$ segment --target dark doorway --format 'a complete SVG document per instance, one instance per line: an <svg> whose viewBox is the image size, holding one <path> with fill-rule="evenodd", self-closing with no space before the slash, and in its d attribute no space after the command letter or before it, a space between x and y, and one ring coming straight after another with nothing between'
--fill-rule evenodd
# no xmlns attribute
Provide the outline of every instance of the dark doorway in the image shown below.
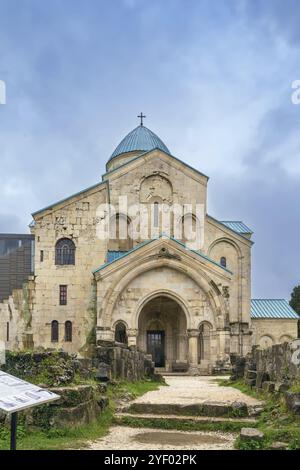
<svg viewBox="0 0 300 470"><path fill-rule="evenodd" d="M147 331L147 353L152 355L152 359L155 363L155 367L165 367L165 332L158 330L154 330L152 331Z"/></svg>

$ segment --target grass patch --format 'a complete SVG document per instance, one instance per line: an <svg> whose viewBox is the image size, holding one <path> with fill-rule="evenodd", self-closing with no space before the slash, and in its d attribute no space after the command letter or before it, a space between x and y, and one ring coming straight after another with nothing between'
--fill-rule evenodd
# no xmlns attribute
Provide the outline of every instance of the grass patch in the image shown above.
<svg viewBox="0 0 300 470"><path fill-rule="evenodd" d="M118 382L114 384L109 385L108 390L108 397L116 399L121 398L126 395L129 398L134 399L138 397L143 395L148 392L158 390L160 386L168 386L163 379L154 381L150 379L148 380L143 380L135 382L130 382L124 381Z"/></svg>
<svg viewBox="0 0 300 470"><path fill-rule="evenodd" d="M248 450L269 449L272 443L276 441L288 442L288 448L293 450L300 449L300 417L295 415L288 411L283 398L282 394L271 394L251 388L241 380L233 382L226 380L219 379L218 384L224 386L231 386L252 397L264 401L264 410L258 418L256 427L264 433L264 439L260 442L255 441L243 442L238 438L235 443L235 448L242 450ZM296 390L290 390L297 391L298 385L295 385ZM248 427L253 427L252 424Z"/></svg>
<svg viewBox="0 0 300 470"><path fill-rule="evenodd" d="M113 413L109 406L101 415L98 420L85 426L64 428L52 428L47 431L38 430L26 432L23 425L18 426L17 441L17 448L20 450L59 450L84 447L87 441L101 438L107 434L113 418ZM4 450L9 448L9 430L5 429L0 435L0 450Z"/></svg>
<svg viewBox="0 0 300 470"><path fill-rule="evenodd" d="M299 382L295 382L289 390L289 391L297 393L300 393L300 384Z"/></svg>
<svg viewBox="0 0 300 470"><path fill-rule="evenodd" d="M76 449L85 447L88 441L96 440L106 435L109 431L109 429L113 422L114 412L118 400L125 396L134 398L140 396L149 391L158 389L164 383L159 381L144 380L136 382L118 382L114 384L109 384L108 389L109 405L99 417L96 421L84 426L61 428L51 428L48 430L37 430L27 431L20 419L17 430L17 448L21 450L51 450ZM0 430L0 450L9 449L10 432L8 428L2 427Z"/></svg>
<svg viewBox="0 0 300 470"><path fill-rule="evenodd" d="M127 416L123 416L114 419L115 424L139 428L153 428L167 430L190 431L210 431L233 432L238 432L243 427L245 427L245 422L200 422L181 419L175 420L171 420L160 418L136 418ZM256 426L254 422L252 426Z"/></svg>
<svg viewBox="0 0 300 470"><path fill-rule="evenodd" d="M243 393L259 400L264 400L265 398L265 394L264 396L263 392L259 392L255 389L253 389L244 383L243 380L234 381L234 382L227 379L217 379L217 383L221 386L226 386L235 388L239 390Z"/></svg>

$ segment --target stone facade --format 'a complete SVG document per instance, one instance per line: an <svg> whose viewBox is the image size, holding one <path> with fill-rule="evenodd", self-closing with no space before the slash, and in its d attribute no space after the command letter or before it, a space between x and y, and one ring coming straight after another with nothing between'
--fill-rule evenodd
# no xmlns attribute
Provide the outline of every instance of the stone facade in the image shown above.
<svg viewBox="0 0 300 470"><path fill-rule="evenodd" d="M292 319L281 319L279 322L278 319L252 319L253 341L253 345L258 345L262 348L267 348L275 344L289 342L294 339L298 337L298 320Z"/></svg>
<svg viewBox="0 0 300 470"><path fill-rule="evenodd" d="M30 229L35 238L35 275L30 286L30 302L26 296L18 303L11 299L0 306L2 337L9 349L20 349L30 342L35 347L53 348L84 355L92 342L113 342L120 324L125 330L124 337L130 346L155 354L155 341L159 338L161 349L156 361L162 369L171 370L178 363L186 364L193 373L210 373L216 364L227 363L230 353L245 355L251 347L250 297L251 293L251 235L238 233L207 214L207 177L159 148L154 148L148 152L129 151L109 161L101 183L33 214L34 221ZM141 203L153 221L153 205L158 204L162 207L189 204L192 223L200 223L201 249L187 249L184 233L178 240L177 227L183 221L175 215L167 224L163 217L164 209L160 210L157 224L146 230L135 222L135 214L131 209ZM103 222L107 214L103 204L115 206L118 220L126 220L128 233L139 232L133 241L130 236L122 240L118 237L101 237ZM74 263L56 263L56 243L65 239L74 245ZM109 250L128 252L112 262L107 262ZM204 217L202 221L197 220L196 207L202 207ZM129 212L124 214L120 196L125 197ZM5 338L6 323L12 323L10 338ZM25 304L29 322L22 312ZM61 286L66 300L61 298Z"/></svg>

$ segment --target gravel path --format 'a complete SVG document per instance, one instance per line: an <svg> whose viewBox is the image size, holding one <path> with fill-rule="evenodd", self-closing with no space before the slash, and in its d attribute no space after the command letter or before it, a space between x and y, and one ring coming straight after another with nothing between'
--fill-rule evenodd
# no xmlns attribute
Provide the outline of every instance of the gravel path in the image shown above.
<svg viewBox="0 0 300 470"><path fill-rule="evenodd" d="M212 432L202 432L169 431L144 428L140 429L121 426L116 426L111 428L110 433L105 437L97 441L89 443L88 450L228 450L233 449L234 440L236 436L230 433Z"/></svg>
<svg viewBox="0 0 300 470"><path fill-rule="evenodd" d="M110 430L109 434L103 438L93 442L88 442L88 449L122 450L220 450L233 449L233 444L236 437L233 433L194 431L192 432L142 428L132 428L125 426L113 426ZM204 376L197 377L185 376L166 376L165 379L168 386L162 386L156 391L151 391L134 401L138 403L167 404L180 404L187 405L195 403L210 402L218 402L221 404L229 404L235 401L244 402L249 406L260 405L260 401L246 395L235 388L220 386L217 382L218 377Z"/></svg>
<svg viewBox="0 0 300 470"><path fill-rule="evenodd" d="M259 405L261 402L251 397L232 387L224 386L220 386L217 382L217 380L225 377L207 376L164 376L168 386L161 386L159 390L148 392L134 401L138 403L153 403L158 404L171 403L186 405L196 403L201 403L206 401L217 402L224 404L236 401L240 401L244 402L248 405Z"/></svg>

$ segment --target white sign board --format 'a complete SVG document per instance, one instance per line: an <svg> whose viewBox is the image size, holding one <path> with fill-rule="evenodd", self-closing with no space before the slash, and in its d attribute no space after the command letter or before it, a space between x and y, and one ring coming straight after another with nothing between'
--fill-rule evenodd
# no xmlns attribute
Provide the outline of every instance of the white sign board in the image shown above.
<svg viewBox="0 0 300 470"><path fill-rule="evenodd" d="M46 403L60 398L61 397L47 390L15 377L0 370L0 409L8 413L11 413L23 410L27 408Z"/></svg>

